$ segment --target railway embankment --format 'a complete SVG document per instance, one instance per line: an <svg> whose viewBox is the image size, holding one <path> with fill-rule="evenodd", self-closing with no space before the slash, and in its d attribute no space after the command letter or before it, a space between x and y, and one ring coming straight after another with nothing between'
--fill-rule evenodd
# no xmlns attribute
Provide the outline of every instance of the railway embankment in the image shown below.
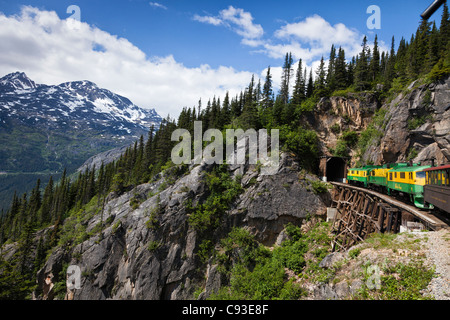
<svg viewBox="0 0 450 320"><path fill-rule="evenodd" d="M322 260L316 273L321 276L320 281L310 282L303 280L297 280L309 291L305 299L324 300L415 300L419 299L442 300L450 300L450 234L448 230L443 229L439 231L423 232L408 232L397 234L375 234L364 241L344 252L331 253Z"/></svg>

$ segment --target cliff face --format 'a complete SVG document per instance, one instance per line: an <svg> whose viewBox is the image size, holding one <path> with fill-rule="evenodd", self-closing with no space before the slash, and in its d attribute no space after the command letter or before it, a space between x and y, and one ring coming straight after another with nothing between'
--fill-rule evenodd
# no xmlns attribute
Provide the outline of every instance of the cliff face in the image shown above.
<svg viewBox="0 0 450 320"><path fill-rule="evenodd" d="M244 227L251 231L262 244L274 245L288 221L299 225L308 216L325 214L327 205L330 201L328 193L316 196L311 185L312 181L318 179L303 173L299 175L301 169L291 156L283 153L276 176L261 176L256 166L241 166L229 167L231 176L242 176L241 183L244 190L221 219L219 228L200 233L190 225L186 200L191 200L194 205L202 202L207 195L205 177L212 168L206 164L191 167L189 171L169 184L171 177L163 176L154 183L141 185L117 198L111 195L104 205L103 216L99 207L89 219L81 222L90 238L76 245L69 243L56 247L37 276L38 287L42 287L49 274L54 283L64 281L64 266L75 265L80 267L82 276L79 290L69 291L67 297L75 299L192 299L197 288L206 288L204 295L208 296L212 290L220 285L221 277L208 262L208 257L201 259L200 254L206 239L215 247L234 227ZM107 222L103 230L94 232L102 220Z"/></svg>
<svg viewBox="0 0 450 320"><path fill-rule="evenodd" d="M371 121L374 114L381 105L378 98L378 94L374 93L349 93L344 96L336 96L321 99L318 104L313 116L309 121L313 128L318 134L320 142L321 153L331 156L337 145L339 139L344 131L351 131L360 132L366 129ZM351 151L350 155L356 154Z"/></svg>
<svg viewBox="0 0 450 320"><path fill-rule="evenodd" d="M389 104L383 106L387 111L384 125L385 129L379 128L382 132L382 137L378 144L373 144L362 157L376 164L411 160L431 165L431 160L435 159L437 164L448 163L450 159L450 81L448 77L446 80L436 84L426 85L418 85L416 81L410 85L407 90L399 95Z"/></svg>
<svg viewBox="0 0 450 320"><path fill-rule="evenodd" d="M333 97L321 100L313 117L309 122L319 135L322 154L331 155L344 131L353 131L360 135L371 126L375 135L360 155L357 146L353 146L349 154L352 158L352 165L356 163L357 156L361 156L362 163L372 163L377 165L411 160L429 165L434 158L436 164L446 163L450 162L450 77L437 83L427 84L420 84L418 80L412 83L389 103L381 104L376 93L369 93L349 94L345 97ZM379 110L384 117L373 124L373 118Z"/></svg>

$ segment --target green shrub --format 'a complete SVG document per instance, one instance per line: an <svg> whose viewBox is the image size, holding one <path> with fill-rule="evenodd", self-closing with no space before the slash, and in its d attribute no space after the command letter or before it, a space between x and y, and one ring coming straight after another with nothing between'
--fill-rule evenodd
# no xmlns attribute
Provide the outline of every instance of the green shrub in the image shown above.
<svg viewBox="0 0 450 320"><path fill-rule="evenodd" d="M397 263L396 265L384 268L381 277L381 286L379 290L371 290L364 284L356 298L368 299L389 300L412 300L433 299L433 297L424 297L421 292L423 290L427 288L434 275L434 269L427 269L421 260L415 260L407 264ZM365 283L371 275L365 270Z"/></svg>
<svg viewBox="0 0 450 320"><path fill-rule="evenodd" d="M312 130L307 130L300 127L294 130L289 130L291 129L285 126L280 131L280 142L283 143L286 149L293 152L300 160L301 164L305 167L309 169L313 169L317 160L319 153L318 141L317 133Z"/></svg>
<svg viewBox="0 0 450 320"><path fill-rule="evenodd" d="M283 266L293 271L298 274L300 274L306 264L304 257L304 255L307 251L308 247L306 243L300 240L296 241L287 245L276 248L273 252L273 259L279 263Z"/></svg>
<svg viewBox="0 0 450 320"><path fill-rule="evenodd" d="M186 206L187 210L190 214L189 219L189 224L197 230L200 231L205 231L208 229L214 229L218 227L223 214L227 211L231 203L243 190L239 179L232 180L226 166L218 166L210 173L206 174L206 184L208 188L209 195L205 201L194 208L191 203L188 202Z"/></svg>
<svg viewBox="0 0 450 320"><path fill-rule="evenodd" d="M427 80L434 82L434 81L438 81L447 76L450 74L450 65L446 60L442 59L440 59L438 63L434 66L427 76Z"/></svg>
<svg viewBox="0 0 450 320"><path fill-rule="evenodd" d="M314 193L316 194L320 194L325 193L328 191L328 185L325 183L319 180L315 180L317 181L312 181L311 185L312 185Z"/></svg>

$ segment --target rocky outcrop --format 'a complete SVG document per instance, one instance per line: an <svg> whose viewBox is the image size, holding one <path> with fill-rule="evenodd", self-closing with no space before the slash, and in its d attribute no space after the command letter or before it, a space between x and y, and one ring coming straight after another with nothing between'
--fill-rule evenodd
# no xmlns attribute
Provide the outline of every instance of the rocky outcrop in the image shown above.
<svg viewBox="0 0 450 320"><path fill-rule="evenodd" d="M138 186L133 190L118 197L110 195L102 214L100 211L86 222L86 233L92 233L101 221L107 222L101 230L82 243L55 248L43 267L37 274L39 287L42 288L48 275L55 275L54 282L65 281L56 277L64 273L64 266L75 265L81 268L81 288L69 291L65 298L97 300L102 299L193 299L198 288L205 288L201 297L206 297L221 286L222 277L215 266L200 258L198 253L206 234L195 230L189 223L186 201L190 199L195 205L207 196L204 177L212 167L204 164L191 167L172 183L167 183L169 176L162 174L156 182ZM330 195L316 195L311 186L313 176L299 175L300 166L289 154L282 154L276 176L261 176L258 167L250 165L229 167L231 176L242 175L242 185L244 192L233 203L217 229L208 231L208 239L214 245L227 236L233 227L244 227L251 231L262 244L273 245L286 224L290 222L300 225L307 216L325 214Z"/></svg>
<svg viewBox="0 0 450 320"><path fill-rule="evenodd" d="M320 100L314 113L314 117L308 120L318 134L320 141L321 152L325 155L332 155L329 151L335 149L341 133L347 130L359 132L367 128L376 110L380 107L380 103L377 93L365 92L360 93L348 93L344 96L335 96L328 98L324 98Z"/></svg>
<svg viewBox="0 0 450 320"><path fill-rule="evenodd" d="M76 170L79 172L84 172L86 169L91 170L95 167L96 168L100 168L101 164L106 165L118 159L121 155L125 153L126 149L130 146L126 145L121 147L120 147L109 150L93 156L84 162L84 163L81 167Z"/></svg>
<svg viewBox="0 0 450 320"><path fill-rule="evenodd" d="M436 164L446 163L450 162L450 77L438 83L418 85L418 81L412 83L407 89L388 104L383 106L387 111L383 128L378 128L382 133L381 141L375 141L363 156L363 160L377 164L399 162L411 160L425 164L431 164L432 159L436 160Z"/></svg>

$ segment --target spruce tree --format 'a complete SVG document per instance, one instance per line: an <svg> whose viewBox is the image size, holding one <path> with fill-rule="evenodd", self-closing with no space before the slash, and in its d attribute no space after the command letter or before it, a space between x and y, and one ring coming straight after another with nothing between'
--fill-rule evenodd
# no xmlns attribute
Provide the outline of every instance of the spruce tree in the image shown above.
<svg viewBox="0 0 450 320"><path fill-rule="evenodd" d="M439 42L440 46L440 50L441 54L445 54L448 42L450 41L450 17L447 2L445 2L443 8L443 12L441 20L439 32L440 34L440 38Z"/></svg>
<svg viewBox="0 0 450 320"><path fill-rule="evenodd" d="M344 49L341 48L343 47L339 47L338 54L337 59L336 57L334 76L335 86L335 90L339 90L344 89L348 87L347 75L346 66L345 53Z"/></svg>
<svg viewBox="0 0 450 320"><path fill-rule="evenodd" d="M303 74L302 59L300 59L298 63L297 71L296 73L296 77L293 95L291 103L295 106L300 106L306 97L305 93L306 87L305 79L303 78Z"/></svg>
<svg viewBox="0 0 450 320"><path fill-rule="evenodd" d="M440 54L440 35L435 23L433 23L433 24L429 38L428 45L427 54L425 60L425 68L423 71L427 74L439 60Z"/></svg>
<svg viewBox="0 0 450 320"><path fill-rule="evenodd" d="M374 82L378 79L380 71L380 54L378 44L378 38L376 34L375 36L373 53L371 58L369 67L370 73L370 81Z"/></svg>
<svg viewBox="0 0 450 320"><path fill-rule="evenodd" d="M286 104L289 102L289 90L291 75L293 71L292 67L293 63L292 53L286 53L285 61L283 66L282 81L280 91L280 95L283 103Z"/></svg>
<svg viewBox="0 0 450 320"><path fill-rule="evenodd" d="M332 45L330 53L328 68L326 80L327 85L330 92L333 92L336 88L336 74L335 76L336 70L336 49L334 45Z"/></svg>
<svg viewBox="0 0 450 320"><path fill-rule="evenodd" d="M307 98L313 97L312 96L314 92L314 83L312 69L310 69L310 72L307 86L306 90L306 94Z"/></svg>
<svg viewBox="0 0 450 320"><path fill-rule="evenodd" d="M273 107L273 103L274 103L273 99L272 82L271 67L270 69L270 65L267 70L267 72L264 85L263 87L263 91L262 95L263 95L262 99L262 104L263 110L269 109Z"/></svg>
<svg viewBox="0 0 450 320"><path fill-rule="evenodd" d="M365 35L362 44L362 50L357 59L354 74L354 83L356 88L361 91L368 89L369 85L369 61L370 59L369 48L367 44L367 38Z"/></svg>
<svg viewBox="0 0 450 320"><path fill-rule="evenodd" d="M325 96L327 94L326 92L326 88L327 82L326 84L327 74L325 69L325 65L323 55L320 61L320 64L316 71L316 77L314 87L315 92L313 93L319 97Z"/></svg>

